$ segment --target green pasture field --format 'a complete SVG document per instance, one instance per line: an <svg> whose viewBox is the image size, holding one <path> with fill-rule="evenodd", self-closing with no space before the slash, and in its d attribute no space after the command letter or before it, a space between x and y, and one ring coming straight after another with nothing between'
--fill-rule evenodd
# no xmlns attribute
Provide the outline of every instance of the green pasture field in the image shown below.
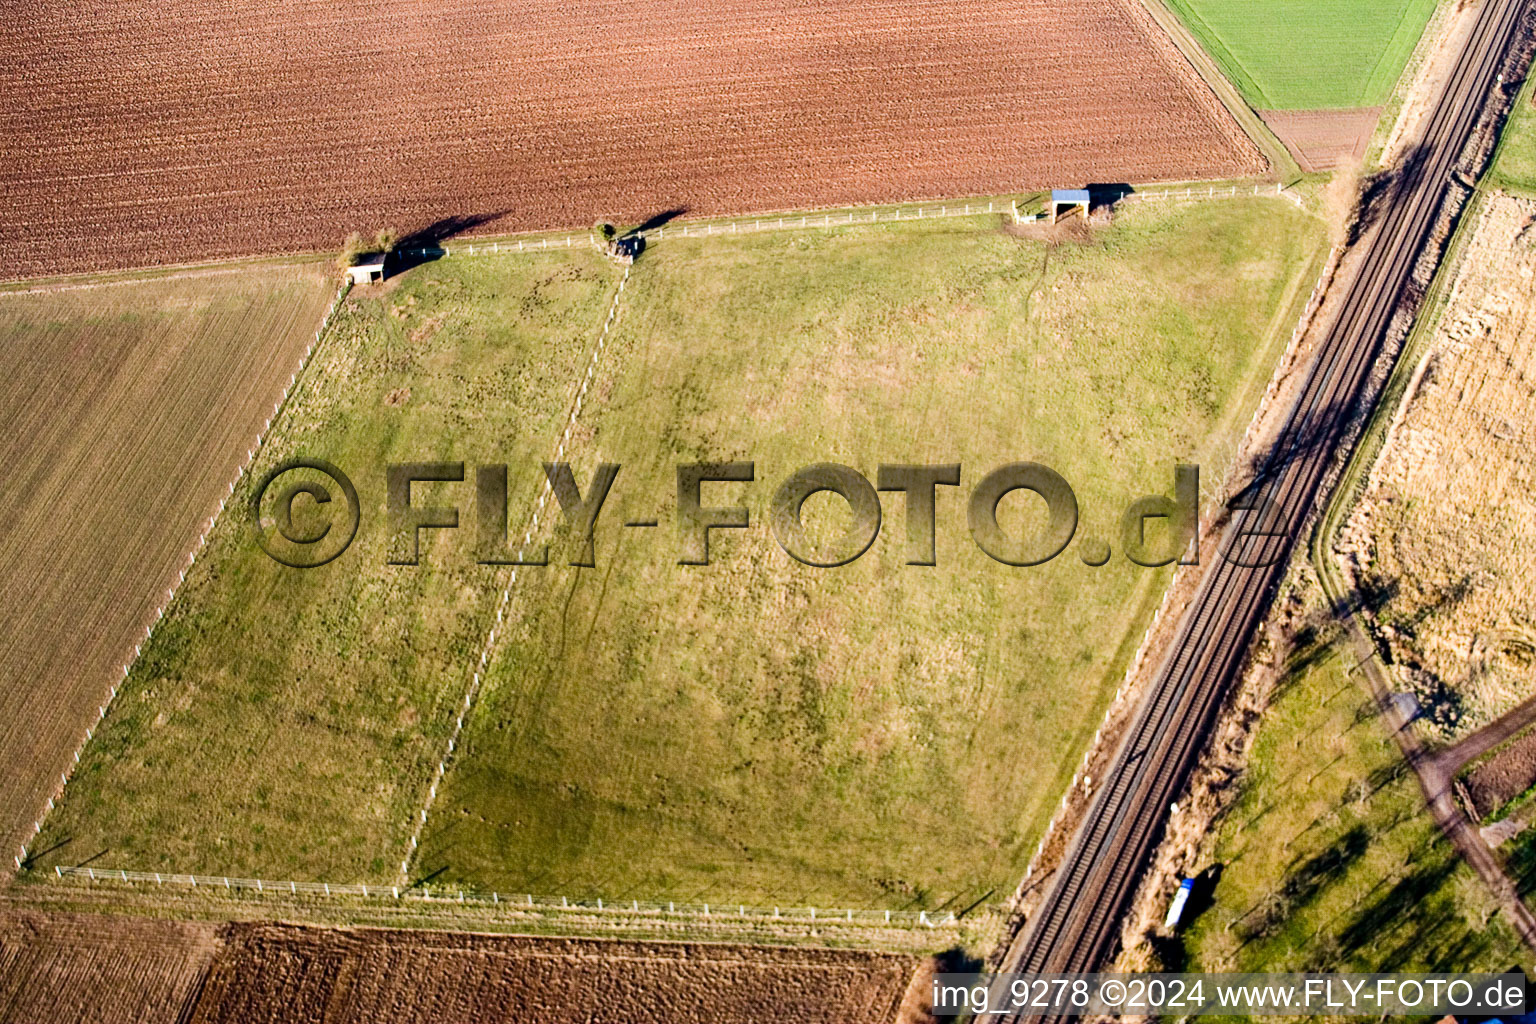
<svg viewBox="0 0 1536 1024"><path fill-rule="evenodd" d="M1365 687L1346 673L1346 657L1321 642L1308 651L1286 677L1257 737L1237 801L1222 821L1215 855L1223 870L1212 894L1194 899L1195 915L1181 948L1168 955L1170 969L1198 971L1502 971L1530 961L1517 937L1495 909L1480 880L1442 836L1424 806L1419 785L1378 717Z"/></svg>
<svg viewBox="0 0 1536 1024"><path fill-rule="evenodd" d="M638 261L564 452L584 489L600 460L622 464L596 532L595 569L568 566L569 538L557 535L552 566L518 573L487 676L411 865L411 879L577 896L958 909L1010 893L1142 638L1171 571L1083 564L1077 542L1048 566L1015 570L980 555L967 530L963 498L989 469L1024 458L1047 463L1072 482L1083 511L1077 538L1117 541L1120 511L1142 494L1171 492L1175 461L1200 463L1211 496L1322 266L1325 226L1282 199L1251 199L1131 205L1091 237L1015 238L995 216L659 242ZM474 484L417 484L415 502L459 506L460 530L423 532L421 566L386 566L382 465L397 460L511 464L511 531L519 538L598 338L620 270L580 251L562 255L454 257L415 268L385 288L353 293L257 461L257 475L294 454L324 458L349 472L362 496L362 527L351 549L319 570L284 569L256 549L242 518L226 513L45 827L37 867L59 863L310 880L393 882L510 572L473 562ZM880 462L961 462L962 487L939 489L936 567L905 566L902 498L885 494L881 536L861 559L837 570L793 563L762 524L772 490L789 471L819 461L843 462L873 477ZM675 464L737 458L756 462L753 484L704 484L705 505L747 504L753 527L711 535L711 566L677 565ZM836 534L839 507L825 494L806 504L813 529ZM1023 532L1035 511L1019 494L1004 500L1004 526Z"/></svg>
<svg viewBox="0 0 1536 1024"><path fill-rule="evenodd" d="M1166 0L1255 109L1272 110L1374 107L1387 101L1438 0L1285 0L1260 4L1249 0Z"/></svg>
<svg viewBox="0 0 1536 1024"><path fill-rule="evenodd" d="M1175 461L1199 462L1214 490L1321 266L1323 226L1281 200L1133 207L1091 241L1050 245L1009 236L991 218L660 243L637 264L579 455L583 486L598 460L621 463L591 569L559 566L520 577L484 690L424 835L412 876L507 891L765 905L845 905L960 909L1008 896L1077 766L1161 598L1170 570L1084 565L1076 544L1047 566L1011 569L980 554L967 529L963 497L992 468L1021 459L1047 463L1072 482L1083 511L1078 537L1118 540L1117 516L1138 495L1171 492ZM903 499L886 494L880 538L857 562L830 570L792 562L763 524L774 487L795 468L828 460L875 477L879 463L961 463L962 486L938 489L937 566L906 566ZM746 505L753 527L712 534L709 566L680 566L673 520L676 463L751 459L755 482L704 484L704 505ZM846 506L823 494L806 505L814 526L835 537L848 522ZM1004 500L1018 530L1037 513L1018 496ZM616 525L656 518L656 530Z"/></svg>
<svg viewBox="0 0 1536 1024"><path fill-rule="evenodd" d="M390 462L453 459L512 462L515 486L557 442L619 273L595 253L579 251L506 260L450 260L415 270L387 286L352 291L259 455L102 723L37 844L40 867L87 862L133 869L340 881L385 879L396 869L486 633L504 570L477 565L464 536L425 536L422 548L432 567L387 566L383 468ZM255 480L292 456L321 457L353 479L363 508L357 539L345 555L318 569L290 569L268 558L252 540L244 507ZM415 501L432 501L448 484L416 486Z"/></svg>
<svg viewBox="0 0 1536 1024"><path fill-rule="evenodd" d="M1497 160L1489 175L1489 182L1496 187L1521 195L1536 197L1536 107L1532 101L1533 93L1527 90L1518 99L1504 128Z"/></svg>

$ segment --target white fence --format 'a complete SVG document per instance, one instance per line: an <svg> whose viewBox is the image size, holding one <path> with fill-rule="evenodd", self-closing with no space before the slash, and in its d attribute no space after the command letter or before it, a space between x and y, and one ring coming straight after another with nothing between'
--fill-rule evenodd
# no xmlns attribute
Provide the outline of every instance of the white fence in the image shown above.
<svg viewBox="0 0 1536 1024"><path fill-rule="evenodd" d="M858 224L870 224L1012 212L1011 202L992 200L985 203L977 202L906 208L899 207L861 211L814 213L736 219L728 221L666 226L643 233L647 241L684 237L709 237L785 229L825 228ZM575 248L590 245L590 236L584 233L401 250L404 255L426 258L456 255L523 253Z"/></svg>
<svg viewBox="0 0 1536 1024"><path fill-rule="evenodd" d="M1256 184L1252 186L1187 186L1183 188L1160 188L1144 192L1134 191L1120 195L1116 201L1165 199L1191 201L1224 199L1264 195L1271 195L1289 200L1299 208L1304 208L1305 204L1301 197L1287 191L1281 183L1268 186Z"/></svg>
<svg viewBox="0 0 1536 1024"><path fill-rule="evenodd" d="M958 920L953 912L839 909L831 910L812 907L759 907L740 904L721 904L590 899L490 892L451 887L416 887L288 881L55 866L56 877L108 883L165 885L245 894L338 897L437 903L467 904L537 912L690 917L727 920L846 923L933 928L953 925Z"/></svg>
<svg viewBox="0 0 1536 1024"><path fill-rule="evenodd" d="M732 235L784 229L809 229L997 214L1015 215L1015 202L1003 199L893 207L834 212L776 215L696 223L678 223L642 233L648 241ZM459 254L473 255L519 253L577 248L591 244L589 234L583 233L438 246L403 250L403 254L420 258L434 258ZM1124 192L1113 196L1112 203L1127 200L1211 200L1274 194L1303 207L1301 198L1286 191L1283 185L1223 185L1211 185Z"/></svg>

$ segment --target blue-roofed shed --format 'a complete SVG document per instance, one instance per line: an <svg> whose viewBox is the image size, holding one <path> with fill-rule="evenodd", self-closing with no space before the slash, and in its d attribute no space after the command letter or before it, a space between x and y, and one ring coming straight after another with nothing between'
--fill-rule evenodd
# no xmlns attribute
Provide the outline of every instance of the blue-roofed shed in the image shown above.
<svg viewBox="0 0 1536 1024"><path fill-rule="evenodd" d="M1052 224L1058 220L1064 207L1068 210L1079 207L1082 209L1085 218L1090 214L1091 202L1090 192L1086 189L1053 189L1051 193Z"/></svg>

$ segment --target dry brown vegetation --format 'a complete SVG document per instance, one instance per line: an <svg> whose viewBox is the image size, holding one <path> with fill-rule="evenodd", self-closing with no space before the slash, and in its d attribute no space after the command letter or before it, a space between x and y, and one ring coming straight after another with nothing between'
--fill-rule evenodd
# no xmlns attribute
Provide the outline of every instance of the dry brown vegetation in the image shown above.
<svg viewBox="0 0 1536 1024"><path fill-rule="evenodd" d="M7 870L65 769L166 593L289 379L322 317L333 286L324 274L309 267L269 267L25 292L0 292L0 460L9 478L0 495L0 656L0 762L7 766L6 784L0 788L0 861Z"/></svg>
<svg viewBox="0 0 1536 1024"><path fill-rule="evenodd" d="M1059 0L832 2L828 0L677 0L484 3L479 0L277 0L220 7L139 0L46 1L16 6L0 55L0 258L8 276L335 245L349 231L380 227L508 230L589 225L597 215L637 220L678 206L702 214L980 193L1087 182L1231 177L1264 171L1261 156L1136 0L1072 6Z"/></svg>
<svg viewBox="0 0 1536 1024"><path fill-rule="evenodd" d="M1531 587L1536 536L1536 288L1536 253L1532 230L1536 201L1497 196L1486 204L1455 277L1447 307L1428 343L1364 496L1348 523L1340 544L1375 609L1371 620L1405 688L1413 690L1442 735L1452 737L1488 722L1530 696L1536 662L1536 602Z"/></svg>

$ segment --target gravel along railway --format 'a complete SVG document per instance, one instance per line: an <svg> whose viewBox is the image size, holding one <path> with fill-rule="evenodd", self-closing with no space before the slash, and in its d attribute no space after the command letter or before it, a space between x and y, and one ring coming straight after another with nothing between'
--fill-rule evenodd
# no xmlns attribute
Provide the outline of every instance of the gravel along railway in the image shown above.
<svg viewBox="0 0 1536 1024"><path fill-rule="evenodd" d="M1427 244L1456 165L1487 100L1497 89L1496 79L1525 7L1525 0L1487 0L1458 65L1439 96L1419 139L1378 208L1384 210L1364 232L1362 270L1348 286L1339 314L1316 353L1301 390L1262 469L1222 537L1218 552L1182 619L1146 697L1040 906L1011 941L1000 969L1011 972L1077 972L1097 969L1110 954L1121 917L1223 696L1243 667L1249 642L1272 597L1300 529L1321 491L1325 475L1357 404L1416 261Z"/></svg>

